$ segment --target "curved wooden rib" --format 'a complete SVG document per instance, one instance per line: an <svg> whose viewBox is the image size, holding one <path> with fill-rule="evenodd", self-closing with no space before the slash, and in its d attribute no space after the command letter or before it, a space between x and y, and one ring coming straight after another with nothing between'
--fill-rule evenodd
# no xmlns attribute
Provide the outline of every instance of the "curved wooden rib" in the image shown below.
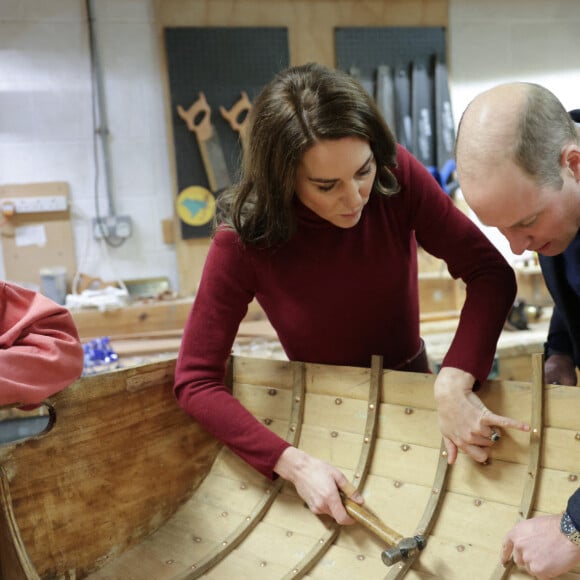
<svg viewBox="0 0 580 580"><path fill-rule="evenodd" d="M449 470L449 466L447 462L447 452L443 441L442 440L438 463L432 487L432 492L422 517L415 531L415 535L421 535L428 536L433 526L440 507L446 486ZM413 564L419 556L418 552L406 560L394 566L385 577L385 580L395 580L404 577Z"/></svg>
<svg viewBox="0 0 580 580"><path fill-rule="evenodd" d="M285 482L281 477L266 489L263 497L239 526L205 557L192 566L193 572L180 576L178 580L193 580L200 577L215 566L241 544L241 543L259 523L273 503ZM305 371L303 363L292 362L293 379L292 405L289 425L286 440L293 445L297 445L300 437L304 413L305 387Z"/></svg>
<svg viewBox="0 0 580 580"><path fill-rule="evenodd" d="M371 372L366 422L361 452L353 478L353 486L358 489L362 489L370 468L370 464L375 446L378 412L380 401L381 383L383 368L381 356L373 355L371 365ZM342 527L333 521L329 530L320 539L317 545L310 550L305 556L283 579L286 580L303 578L320 560L336 539Z"/></svg>
<svg viewBox="0 0 580 580"><path fill-rule="evenodd" d="M543 433L543 396L544 378L543 355L535 353L532 357L531 429L530 433L529 456L527 476L523 489L517 521L529 518L533 508L537 491L538 477L538 471L540 466L541 448ZM503 580L508 577L513 566L513 559L505 567L499 564L492 574L490 580Z"/></svg>

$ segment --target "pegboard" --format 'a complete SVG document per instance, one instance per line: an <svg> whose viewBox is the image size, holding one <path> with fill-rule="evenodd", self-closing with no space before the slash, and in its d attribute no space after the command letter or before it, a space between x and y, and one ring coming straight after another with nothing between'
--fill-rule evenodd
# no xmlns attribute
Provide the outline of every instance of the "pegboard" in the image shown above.
<svg viewBox="0 0 580 580"><path fill-rule="evenodd" d="M239 136L222 116L219 110L220 105L229 110L239 100L242 91L246 92L251 101L265 84L269 82L278 71L289 65L288 33L285 27L186 27L172 28L164 28L164 34L176 168L177 194L190 186L198 186L211 189L195 134L189 129L177 112L178 104L187 110L199 97L200 90L204 94L211 111L211 123L217 133L231 181L235 181L240 167L241 151ZM191 225L180 221L182 239L209 237L211 230L211 222L201 225Z"/></svg>
<svg viewBox="0 0 580 580"><path fill-rule="evenodd" d="M442 27L411 27L337 27L335 31L335 39L337 63L337 67L347 72L353 67L359 69L363 79L372 79L380 65L388 65L394 68L400 64L409 66L414 59L421 58L431 59L435 54L440 61L446 63L446 29Z"/></svg>

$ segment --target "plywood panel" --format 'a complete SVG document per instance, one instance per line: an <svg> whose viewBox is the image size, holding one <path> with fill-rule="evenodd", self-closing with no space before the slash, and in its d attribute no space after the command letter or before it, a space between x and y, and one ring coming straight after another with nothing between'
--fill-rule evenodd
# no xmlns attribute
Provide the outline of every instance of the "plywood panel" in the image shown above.
<svg viewBox="0 0 580 580"><path fill-rule="evenodd" d="M0 231L2 235L2 246L6 279L35 289L40 288L40 269L47 267L65 267L67 271L67 281L69 290L76 270L76 261L72 228L69 208L65 211L36 213L15 214L4 221ZM0 186L0 201L22 197L65 196L70 201L69 184L62 182L37 183ZM29 227L29 235L20 235Z"/></svg>
<svg viewBox="0 0 580 580"><path fill-rule="evenodd" d="M315 61L331 66L335 66L334 28L341 26L382 26L448 26L448 0L156 0L155 7L163 67L166 61L162 40L162 28L183 26L284 26L288 28L290 56L290 64L295 65ZM196 291L209 245L209 238L182 241L177 215L174 226L181 295L191 294ZM177 190L173 137L169 128L168 133L168 147L175 194ZM171 127L170 111L166 105L166 126ZM165 82L166 103L170 102L167 82Z"/></svg>

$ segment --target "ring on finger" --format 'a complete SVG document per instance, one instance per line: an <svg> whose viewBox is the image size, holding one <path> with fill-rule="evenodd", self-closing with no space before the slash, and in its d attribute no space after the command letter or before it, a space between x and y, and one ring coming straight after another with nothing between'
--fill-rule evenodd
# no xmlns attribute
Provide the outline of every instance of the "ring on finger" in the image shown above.
<svg viewBox="0 0 580 580"><path fill-rule="evenodd" d="M501 434L493 429L492 428L489 438L492 442L493 443L494 443L500 440L501 436Z"/></svg>

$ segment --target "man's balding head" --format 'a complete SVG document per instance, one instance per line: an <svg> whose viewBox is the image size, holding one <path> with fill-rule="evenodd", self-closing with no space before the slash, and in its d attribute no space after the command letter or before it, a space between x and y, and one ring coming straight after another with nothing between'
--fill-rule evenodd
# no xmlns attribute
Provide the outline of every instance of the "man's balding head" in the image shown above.
<svg viewBox="0 0 580 580"><path fill-rule="evenodd" d="M560 173L560 157L563 147L572 142L578 143L579 139L575 125L558 99L544 87L531 83L509 83L499 85L480 94L466 108L459 125L456 146L457 169L460 185L484 177L487 172L495 170L503 163L514 163L539 186L548 185L557 189L562 185Z"/></svg>
<svg viewBox="0 0 580 580"><path fill-rule="evenodd" d="M526 102L526 85L519 83L512 83L498 86L480 94L469 104L461 119L457 136L456 149L456 157L459 176L466 179L479 178L483 172L487 172L507 159L513 159L513 150L517 137L519 121Z"/></svg>
<svg viewBox="0 0 580 580"><path fill-rule="evenodd" d="M459 126L456 145L456 156L458 180L466 202L484 224L497 227L508 240L514 253L530 250L550 255L562 252L575 236L580 225L580 138L574 123L558 99L547 89L531 83L510 83L497 86L481 94L472 101L464 113Z"/></svg>

